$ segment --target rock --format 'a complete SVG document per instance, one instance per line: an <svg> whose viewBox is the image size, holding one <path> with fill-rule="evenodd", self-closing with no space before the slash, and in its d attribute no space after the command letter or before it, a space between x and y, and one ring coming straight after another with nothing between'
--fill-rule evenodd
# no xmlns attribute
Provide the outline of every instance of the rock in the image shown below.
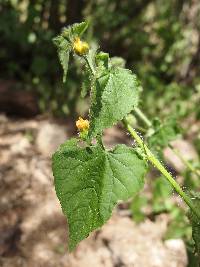
<svg viewBox="0 0 200 267"><path fill-rule="evenodd" d="M177 149L184 159L189 160L194 160L194 161L198 159L198 156L196 151L193 146L193 145L186 141L179 139L181 140L176 140L172 142L171 143L174 148ZM164 151L164 156L166 160L177 172L181 172L185 170L186 168L186 167L181 160L170 148L166 148Z"/></svg>
<svg viewBox="0 0 200 267"><path fill-rule="evenodd" d="M105 247L96 247L96 249L95 246L93 248L87 247L83 248L85 249L78 250L74 256L69 255L68 259L66 259L67 264L66 267L80 267L84 266L91 267L95 266L96 267L105 267L122 266L120 265L114 265L112 259L112 255L110 251Z"/></svg>
<svg viewBox="0 0 200 267"><path fill-rule="evenodd" d="M106 241L107 246L112 253L112 257L114 264L122 264L119 266L150 267L187 267L187 260L186 251L184 243L177 245L178 248L172 254L172 250L168 248L170 247L169 242L166 250L166 243L163 243L162 238L166 230L167 225L161 220L157 220L156 222L152 222L148 220L138 225L133 222L130 218L113 217L103 228L101 233L100 233L99 237ZM180 259L180 254L182 256Z"/></svg>
<svg viewBox="0 0 200 267"><path fill-rule="evenodd" d="M33 157L30 163L30 172L32 173L32 177L33 183L39 184L39 186L44 185L44 186L49 185L53 182L53 176L51 168L51 164L49 164L49 162L41 156L39 157Z"/></svg>
<svg viewBox="0 0 200 267"><path fill-rule="evenodd" d="M178 259L179 263L179 265L174 265L175 267L178 266L184 266L184 265L187 261L187 252L183 240L179 239L170 239L165 241L165 245L169 251L171 257L175 259Z"/></svg>
<svg viewBox="0 0 200 267"><path fill-rule="evenodd" d="M156 223L148 220L140 224L136 224L129 218L122 218L115 214L103 227L97 235L93 234L88 238L80 243L74 253L70 254L66 259L67 267L80 267L84 266L91 267L95 266L98 267L108 267L112 266L135 267L187 267L187 259L185 245L181 240L163 242L162 240L167 228L167 219L163 216L157 218Z"/></svg>
<svg viewBox="0 0 200 267"><path fill-rule="evenodd" d="M30 148L31 147L30 143L26 137L22 137L21 139L20 137L20 140L12 145L11 144L10 150L12 154L17 155L25 155Z"/></svg>
<svg viewBox="0 0 200 267"><path fill-rule="evenodd" d="M53 154L60 144L66 141L67 137L66 131L65 127L55 124L48 122L44 122L46 123L42 123L39 129L36 139L36 144L38 151L44 155L44 156L49 157Z"/></svg>

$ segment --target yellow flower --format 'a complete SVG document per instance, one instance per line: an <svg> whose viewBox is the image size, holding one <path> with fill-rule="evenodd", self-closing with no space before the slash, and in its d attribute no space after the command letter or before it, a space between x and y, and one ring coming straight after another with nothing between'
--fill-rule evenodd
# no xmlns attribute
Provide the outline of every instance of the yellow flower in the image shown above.
<svg viewBox="0 0 200 267"><path fill-rule="evenodd" d="M89 127L89 121L86 119L85 121L83 118L79 117L80 118L76 121L76 125L77 129L81 132L86 131L88 131Z"/></svg>
<svg viewBox="0 0 200 267"><path fill-rule="evenodd" d="M89 47L88 43L80 40L81 39L77 37L77 39L76 37L73 45L73 49L76 54L80 56L88 53Z"/></svg>

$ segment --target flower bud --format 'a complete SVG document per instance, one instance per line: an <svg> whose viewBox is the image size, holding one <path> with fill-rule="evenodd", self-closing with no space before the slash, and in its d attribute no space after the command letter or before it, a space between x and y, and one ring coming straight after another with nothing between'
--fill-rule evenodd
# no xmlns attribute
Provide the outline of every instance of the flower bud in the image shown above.
<svg viewBox="0 0 200 267"><path fill-rule="evenodd" d="M89 127L89 121L86 119L85 121L83 118L79 117L80 118L76 121L76 125L77 129L81 132L86 131L88 131Z"/></svg>
<svg viewBox="0 0 200 267"><path fill-rule="evenodd" d="M76 54L80 56L87 54L89 50L89 46L87 42L81 41L80 38L77 37L74 42L73 45L73 49Z"/></svg>

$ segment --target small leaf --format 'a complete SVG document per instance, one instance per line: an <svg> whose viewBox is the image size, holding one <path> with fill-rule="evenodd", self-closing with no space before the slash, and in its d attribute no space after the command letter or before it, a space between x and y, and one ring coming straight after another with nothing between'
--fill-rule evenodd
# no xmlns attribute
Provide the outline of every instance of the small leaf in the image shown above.
<svg viewBox="0 0 200 267"><path fill-rule="evenodd" d="M53 40L54 43L57 47L58 54L61 65L63 69L63 82L66 82L66 78L68 69L69 55L69 53L71 49L71 47L68 41L63 37L59 35L55 38Z"/></svg>
<svg viewBox="0 0 200 267"><path fill-rule="evenodd" d="M53 38L53 43L56 45L57 49L62 49L69 50L70 46L69 43L63 36L59 35L57 37Z"/></svg>
<svg viewBox="0 0 200 267"><path fill-rule="evenodd" d="M87 69L85 72L85 74L83 78L81 89L81 97L83 98L85 97L92 86L93 76L92 77L90 73Z"/></svg>
<svg viewBox="0 0 200 267"><path fill-rule="evenodd" d="M112 62L110 62L112 66L114 66L124 68L126 63L126 62L123 58L119 57L113 57L109 60Z"/></svg>
<svg viewBox="0 0 200 267"><path fill-rule="evenodd" d="M72 32L73 35L77 35L80 36L85 32L88 27L88 22L84 22L80 23L76 23L71 26Z"/></svg>
<svg viewBox="0 0 200 267"><path fill-rule="evenodd" d="M103 65L105 69L106 67L106 69L108 68L109 60L109 55L108 53L100 52L97 54L96 55L96 60L97 66L99 66Z"/></svg>
<svg viewBox="0 0 200 267"><path fill-rule="evenodd" d="M66 81L67 73L68 69L69 55L69 51L60 50L59 52L58 50L58 54L59 56L60 62L63 68L63 83L67 82Z"/></svg>
<svg viewBox="0 0 200 267"><path fill-rule="evenodd" d="M196 252L200 261L200 220L190 209L188 216L191 222L192 226L192 236L195 243ZM198 192L190 192L191 198L193 201L194 205L197 210L200 210L200 193Z"/></svg>
<svg viewBox="0 0 200 267"><path fill-rule="evenodd" d="M72 250L81 240L85 238L95 229L100 227L110 218L112 211L118 200L126 200L134 195L143 188L144 182L144 175L146 171L146 163L140 158L135 150L124 145L118 145L111 151L104 151L99 145L79 148L77 139L72 139L61 146L57 152L53 156L53 172L55 180L55 184L56 192L61 204L63 212L67 217L69 228L69 249Z"/></svg>
<svg viewBox="0 0 200 267"><path fill-rule="evenodd" d="M101 134L104 128L108 128L115 124L119 121L123 119L138 103L138 94L139 96L138 87L138 82L136 76L126 69L120 68L114 68L110 70L105 70L103 75L96 79L95 85L92 94L91 100L90 119L90 131L89 133L91 137L95 137L97 134Z"/></svg>
<svg viewBox="0 0 200 267"><path fill-rule="evenodd" d="M67 27L64 27L62 30L62 31L61 35L67 39L68 40L74 41L72 40L76 37L82 37L80 36L84 33L88 26L88 22L82 22L80 23L75 23Z"/></svg>

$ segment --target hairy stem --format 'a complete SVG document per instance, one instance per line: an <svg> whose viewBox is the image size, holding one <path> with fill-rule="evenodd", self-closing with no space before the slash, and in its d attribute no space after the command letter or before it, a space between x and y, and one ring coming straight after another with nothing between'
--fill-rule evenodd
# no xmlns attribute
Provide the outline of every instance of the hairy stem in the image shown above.
<svg viewBox="0 0 200 267"><path fill-rule="evenodd" d="M131 135L136 141L141 148L144 149L148 159L165 177L170 183L176 191L182 198L185 202L191 209L196 216L200 219L200 211L197 209L195 207L192 201L188 195L182 190L180 186L175 180L172 176L165 168L144 143L140 136L138 135L136 131L132 128L127 119L124 119L124 125Z"/></svg>
<svg viewBox="0 0 200 267"><path fill-rule="evenodd" d="M147 117L139 108L135 107L134 110L135 114L146 124L148 128L152 127L152 123L151 122Z"/></svg>
<svg viewBox="0 0 200 267"><path fill-rule="evenodd" d="M175 154L182 162L189 170L197 176L200 177L200 171L198 170L194 167L193 167L191 163L183 157L179 150L175 148L171 145L169 144L170 149L175 153Z"/></svg>
<svg viewBox="0 0 200 267"><path fill-rule="evenodd" d="M200 171L198 170L194 167L193 167L191 163L182 156L179 150L173 147L174 146L170 144L168 145L169 147L176 155L189 170L197 176L200 177ZM139 108L135 108L134 110L135 114L137 114L138 117L145 123L148 128L151 128L152 127L152 123L151 122L147 117Z"/></svg>

